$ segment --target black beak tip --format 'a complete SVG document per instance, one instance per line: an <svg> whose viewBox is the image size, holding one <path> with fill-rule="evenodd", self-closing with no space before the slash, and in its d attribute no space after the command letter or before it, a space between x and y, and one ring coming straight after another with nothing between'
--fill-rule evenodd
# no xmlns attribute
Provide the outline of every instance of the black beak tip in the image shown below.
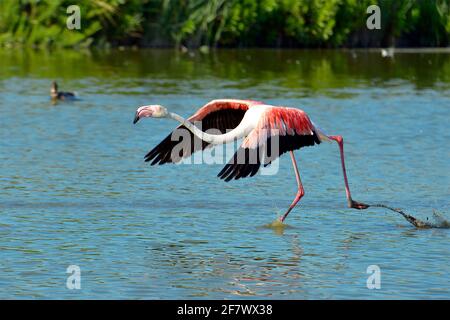
<svg viewBox="0 0 450 320"><path fill-rule="evenodd" d="M133 121L133 124L136 124L139 120L140 119L138 115L136 115Z"/></svg>

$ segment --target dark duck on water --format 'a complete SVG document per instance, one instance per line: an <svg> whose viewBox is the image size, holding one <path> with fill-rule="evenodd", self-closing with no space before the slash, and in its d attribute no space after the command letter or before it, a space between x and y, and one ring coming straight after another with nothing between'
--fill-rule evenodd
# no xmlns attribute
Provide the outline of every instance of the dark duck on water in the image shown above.
<svg viewBox="0 0 450 320"><path fill-rule="evenodd" d="M51 98L53 101L62 100L72 100L76 99L76 94L72 92L66 92L58 91L58 86L56 82L57 81L53 81L51 87L50 94Z"/></svg>

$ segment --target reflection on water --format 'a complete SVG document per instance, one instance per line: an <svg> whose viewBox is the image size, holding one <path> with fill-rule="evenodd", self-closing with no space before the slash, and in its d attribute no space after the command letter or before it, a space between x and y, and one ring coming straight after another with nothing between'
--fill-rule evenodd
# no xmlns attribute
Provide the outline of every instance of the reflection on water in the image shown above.
<svg viewBox="0 0 450 320"><path fill-rule="evenodd" d="M167 280L173 283L174 288L187 290L190 297L211 295L219 297L223 294L229 294L243 296L260 296L261 294L269 296L280 290L288 292L293 292L298 290L297 284L293 285L290 281L302 277L302 271L299 267L302 251L299 245L299 241L295 235L286 245L286 252L277 254L273 253L268 256L254 246L250 245L236 246L235 250L240 250L243 254L238 256L221 250L217 251L214 256L197 253L199 243L184 245L171 245L153 248L149 263L165 266Z"/></svg>
<svg viewBox="0 0 450 320"><path fill-rule="evenodd" d="M225 183L215 178L221 165L189 165L149 167L142 157L177 124L164 120L149 120L132 126L135 107L157 102L182 115L188 116L210 99L224 97L249 98L275 104L303 108L327 133L344 135L351 189L356 199L370 203L382 202L412 213L424 221L434 207L448 220L450 181L447 120L450 115L450 53L396 53L394 60L382 58L379 52L353 51L227 50L191 55L168 50L126 50L101 52L55 51L0 51L0 164L0 249L2 257L0 276L1 298L277 298L297 299L310 298L449 298L449 229L416 230L399 216L376 208L360 211L347 209L337 147L329 144L303 149L296 154L306 194L283 226L275 220L290 204L296 192L295 178L288 158L282 157L278 174ZM52 105L49 97L49 85L54 78L64 90L77 91L82 100ZM66 268L73 264L81 267L82 291L66 290ZM382 290L368 290L366 268L378 264L382 273Z"/></svg>

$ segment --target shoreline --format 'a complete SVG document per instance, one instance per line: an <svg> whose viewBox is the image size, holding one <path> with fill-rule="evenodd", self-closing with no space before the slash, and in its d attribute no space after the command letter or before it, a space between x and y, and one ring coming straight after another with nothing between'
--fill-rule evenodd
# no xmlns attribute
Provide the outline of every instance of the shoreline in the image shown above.
<svg viewBox="0 0 450 320"><path fill-rule="evenodd" d="M211 52L226 51L239 51L243 52L248 51L272 51L277 52L282 51L289 52L298 51L305 52L310 51L325 52L329 51L356 52L379 52L383 50L390 50L396 53L450 53L450 47L384 47L362 48L358 47L352 48L348 47L344 48L287 48L265 47L241 47L225 48L209 47L205 46L197 48L186 48L182 49L174 47L146 47L126 46L104 47L60 47L56 48L42 47L18 46L0 46L0 51L26 51L30 50L37 51L45 51L49 52L54 51L93 51L91 52L100 51L174 51L182 53L195 52L199 52L203 54L207 54Z"/></svg>

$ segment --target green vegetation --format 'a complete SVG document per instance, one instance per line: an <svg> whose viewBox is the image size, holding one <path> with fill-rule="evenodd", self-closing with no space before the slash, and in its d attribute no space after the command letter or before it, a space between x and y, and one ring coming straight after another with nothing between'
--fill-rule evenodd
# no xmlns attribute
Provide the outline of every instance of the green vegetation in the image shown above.
<svg viewBox="0 0 450 320"><path fill-rule="evenodd" d="M176 46L199 47L331 47L412 46L447 46L450 42L450 0L141 0L1 0L0 5L0 46L71 47L130 45L166 47ZM372 4L378 4L381 9L382 29L374 31L366 29L367 7ZM70 30L66 27L67 7L75 3L81 7L81 30Z"/></svg>

